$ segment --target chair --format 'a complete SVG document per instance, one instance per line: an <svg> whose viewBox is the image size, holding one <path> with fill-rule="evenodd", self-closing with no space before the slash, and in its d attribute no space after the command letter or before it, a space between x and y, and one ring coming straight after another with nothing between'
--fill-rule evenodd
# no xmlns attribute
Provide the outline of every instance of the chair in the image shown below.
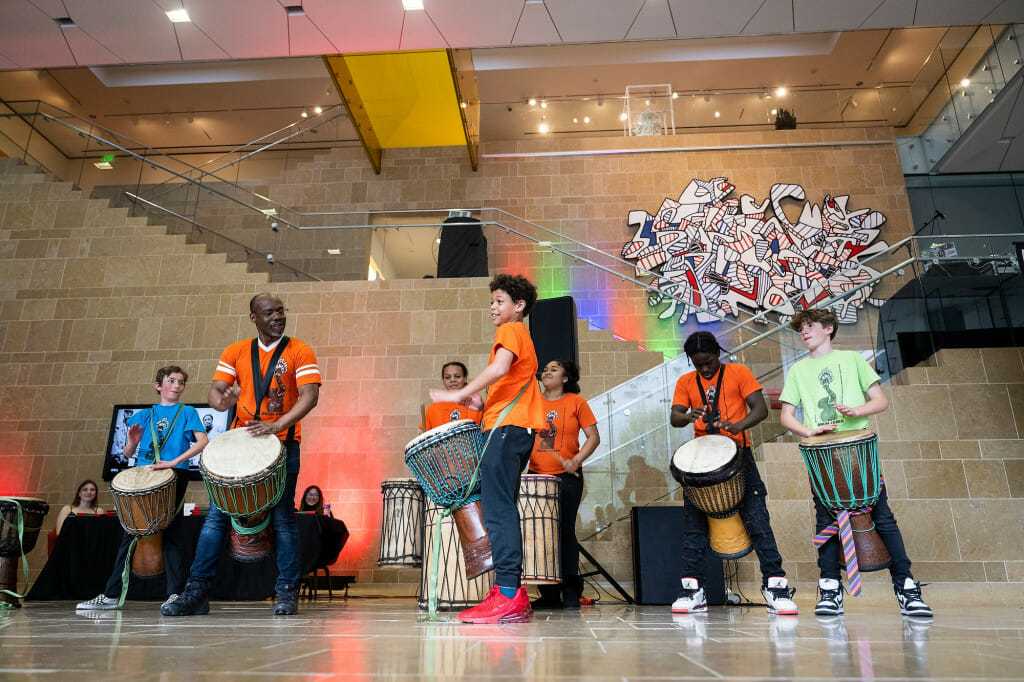
<svg viewBox="0 0 1024 682"><path fill-rule="evenodd" d="M328 516L321 515L317 517L320 528L320 537L321 541L320 552L312 570L302 578L300 585L300 594L304 589L308 598L314 600L318 598L318 571L322 570L327 580L329 599L333 599L333 591L329 566L336 561L349 536L347 528L342 521Z"/></svg>

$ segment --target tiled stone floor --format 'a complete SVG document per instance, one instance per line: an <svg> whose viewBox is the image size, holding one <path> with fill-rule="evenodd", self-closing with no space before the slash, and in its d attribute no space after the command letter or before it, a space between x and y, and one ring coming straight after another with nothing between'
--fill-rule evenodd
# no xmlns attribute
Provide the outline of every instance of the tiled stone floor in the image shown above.
<svg viewBox="0 0 1024 682"><path fill-rule="evenodd" d="M1024 606L1020 603L963 607L937 602L935 621L915 622L901 617L890 601L848 605L846 617L820 621L804 603L798 618L769 616L762 607L713 607L707 615L673 616L666 607L601 604L575 612L539 612L532 623L500 626L458 624L450 613L448 623L423 622L412 598L351 598L301 603L298 617L273 617L270 603L216 602L209 617L161 618L157 603L128 603L124 610L77 615L71 602L30 603L20 610L0 612L0 679L166 680L207 678L338 679L520 680L811 679L1024 679Z"/></svg>

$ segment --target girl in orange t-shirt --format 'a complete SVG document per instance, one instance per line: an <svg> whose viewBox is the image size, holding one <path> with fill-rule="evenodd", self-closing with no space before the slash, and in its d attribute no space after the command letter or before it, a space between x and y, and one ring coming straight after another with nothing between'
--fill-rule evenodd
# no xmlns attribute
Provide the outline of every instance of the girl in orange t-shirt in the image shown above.
<svg viewBox="0 0 1024 682"><path fill-rule="evenodd" d="M533 451L530 458L529 473L553 475L560 477L560 555L562 584L539 586L540 598L532 602L533 609L579 609L583 581L578 576L579 551L575 531L575 523L583 492L582 463L593 453L600 443L596 419L586 400L579 396L579 370L575 363L565 360L551 360L545 367L541 375L542 401L548 426L538 432ZM586 438L581 448L578 441L581 428Z"/></svg>
<svg viewBox="0 0 1024 682"><path fill-rule="evenodd" d="M470 419L479 424L483 415L481 411L473 409L464 404L447 401L433 402L427 407L424 416L424 421L419 427L424 430L430 430L448 423L465 419ZM442 381L446 391L454 391L465 387L468 382L468 371L464 363L453 361L445 364L442 368ZM479 396L474 396L467 400L475 398L474 402L480 401Z"/></svg>

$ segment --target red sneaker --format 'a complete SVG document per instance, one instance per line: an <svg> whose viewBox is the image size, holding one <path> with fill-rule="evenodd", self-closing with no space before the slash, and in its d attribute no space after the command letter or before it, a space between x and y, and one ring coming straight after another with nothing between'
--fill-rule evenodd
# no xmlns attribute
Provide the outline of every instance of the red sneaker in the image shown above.
<svg viewBox="0 0 1024 682"><path fill-rule="evenodd" d="M532 619L533 613L525 587L520 587L513 598L509 599L502 594L496 585L481 604L459 614L459 619L464 622L471 623L499 623L528 622Z"/></svg>

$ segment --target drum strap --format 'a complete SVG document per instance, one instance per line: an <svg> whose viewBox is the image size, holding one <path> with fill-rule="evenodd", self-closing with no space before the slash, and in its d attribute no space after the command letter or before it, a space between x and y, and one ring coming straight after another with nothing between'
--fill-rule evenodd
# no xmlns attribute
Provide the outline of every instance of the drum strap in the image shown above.
<svg viewBox="0 0 1024 682"><path fill-rule="evenodd" d="M704 407L713 412L716 410L720 399L722 384L727 363L721 363L714 396L713 402L709 404L703 385L700 379L700 374L696 373L695 377L702 401Z"/></svg>
<svg viewBox="0 0 1024 682"><path fill-rule="evenodd" d="M290 340L289 336L282 336L280 341L272 356L265 373L261 372L259 357L259 338L253 338L251 345L251 355L253 386L255 401L255 411L254 420L259 421L263 401L270 386L277 363ZM295 430L294 425L288 429L287 440L294 440Z"/></svg>
<svg viewBox="0 0 1024 682"><path fill-rule="evenodd" d="M18 544L21 551L21 557L22 567L26 582L25 592L28 593L28 584L29 569L27 559L25 555L23 542L24 528L24 522L23 511L21 505L17 499L6 497L0 497L0 500L14 504L16 521L13 525L16 527ZM25 595L17 593L16 578L15 581L15 590L0 590L0 593L11 595L17 599L24 598ZM0 610L13 609L18 607L4 600L0 600Z"/></svg>
<svg viewBox="0 0 1024 682"><path fill-rule="evenodd" d="M172 421L165 433L164 437L160 439L155 427L156 416L154 408L150 408L150 423L149 423L154 454L154 462L162 462L161 451L163 446L169 437L181 413L184 405L180 403Z"/></svg>

